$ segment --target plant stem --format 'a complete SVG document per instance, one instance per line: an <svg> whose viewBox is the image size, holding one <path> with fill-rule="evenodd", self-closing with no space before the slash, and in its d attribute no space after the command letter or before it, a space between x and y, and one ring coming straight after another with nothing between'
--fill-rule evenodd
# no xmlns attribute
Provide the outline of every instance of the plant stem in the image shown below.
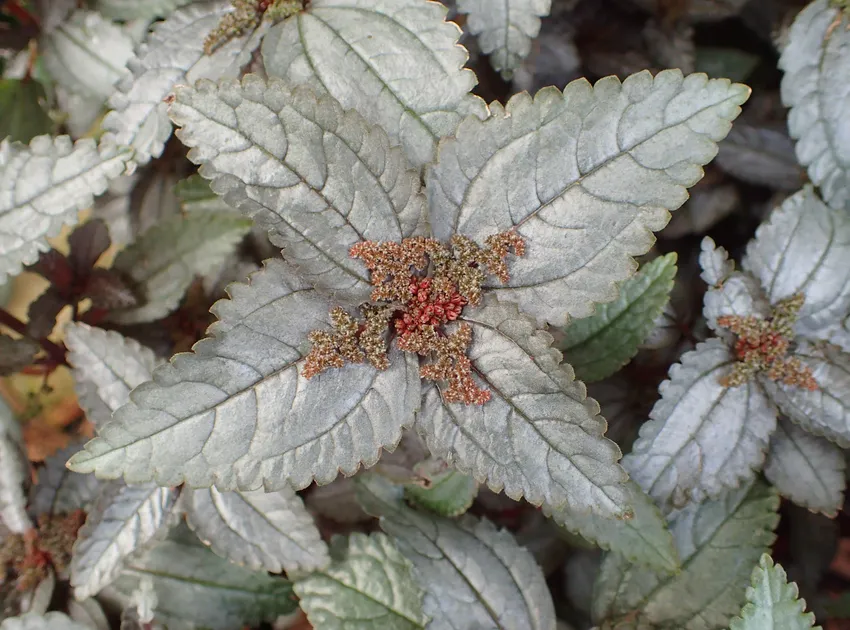
<svg viewBox="0 0 850 630"><path fill-rule="evenodd" d="M31 336L27 331L26 325L4 309L0 308L0 325L4 325L16 332L39 343L42 348L49 356L56 365L68 365L65 356L66 351L64 347L57 344L46 338L38 339Z"/></svg>

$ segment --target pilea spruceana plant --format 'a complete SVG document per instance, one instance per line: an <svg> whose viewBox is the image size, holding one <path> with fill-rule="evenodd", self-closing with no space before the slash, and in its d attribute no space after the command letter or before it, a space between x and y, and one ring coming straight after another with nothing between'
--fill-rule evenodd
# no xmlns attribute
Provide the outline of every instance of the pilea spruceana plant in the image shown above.
<svg viewBox="0 0 850 630"><path fill-rule="evenodd" d="M829 619L841 605L819 590L844 505L845 450L850 445L850 230L843 79L850 72L850 9L838 0L772 2L769 12L754 0L9 0L0 8L0 630L315 628L600 630L814 628L808 607ZM727 19L766 38L781 87L747 70L747 53L702 46L713 31L700 26ZM65 374L73 409L61 430L48 411ZM771 552L784 498L791 555ZM751 92L746 79L769 82L737 123Z"/></svg>

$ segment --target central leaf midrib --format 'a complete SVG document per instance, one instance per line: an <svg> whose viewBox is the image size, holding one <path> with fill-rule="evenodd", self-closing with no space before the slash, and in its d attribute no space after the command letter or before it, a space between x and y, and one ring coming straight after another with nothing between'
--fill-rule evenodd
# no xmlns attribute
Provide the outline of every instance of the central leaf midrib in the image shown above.
<svg viewBox="0 0 850 630"><path fill-rule="evenodd" d="M348 590L373 602L393 614L413 624L418 628L425 628L418 619L413 619L403 612L380 600L375 598L370 594L344 582L326 572L322 572L321 575Z"/></svg>

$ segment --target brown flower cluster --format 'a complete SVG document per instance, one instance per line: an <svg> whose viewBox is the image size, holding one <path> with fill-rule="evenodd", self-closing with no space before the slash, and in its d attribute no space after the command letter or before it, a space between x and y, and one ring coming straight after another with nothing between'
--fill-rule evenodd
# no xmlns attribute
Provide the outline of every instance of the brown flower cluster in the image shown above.
<svg viewBox="0 0 850 630"><path fill-rule="evenodd" d="M220 23L207 37L204 43L204 50L207 55L211 54L219 47L228 41L258 27L263 19L267 19L277 22L297 13L303 9L302 0L231 0L234 10L224 15Z"/></svg>
<svg viewBox="0 0 850 630"><path fill-rule="evenodd" d="M764 319L753 316L724 316L717 319L718 325L729 330L737 336L734 351L737 361L731 373L720 380L725 387L734 387L746 383L757 373L763 373L771 380L813 391L817 390L818 386L811 369L795 357L789 355L790 342L793 336L793 326L804 300L801 294L782 301L776 305L770 318Z"/></svg>
<svg viewBox="0 0 850 630"><path fill-rule="evenodd" d="M450 333L444 327L458 320L466 304L477 305L481 300L482 286L489 273L505 283L509 278L506 258L511 251L518 256L524 255L525 243L517 233L509 231L488 237L484 249L466 237L453 236L449 247L432 238L416 237L397 242L361 242L351 248L351 256L362 260L370 271L373 288L371 298L376 304L363 307L363 320L359 322L339 307L331 312L333 331L314 331L308 336L313 346L305 361L304 374L308 379L328 369L368 361L379 370L387 368L387 332L395 333L397 348L433 360L419 369L422 378L449 383L443 397L448 401L469 404L482 404L490 399L490 392L477 386L473 378L471 361L466 355L472 336L472 329L462 322Z"/></svg>

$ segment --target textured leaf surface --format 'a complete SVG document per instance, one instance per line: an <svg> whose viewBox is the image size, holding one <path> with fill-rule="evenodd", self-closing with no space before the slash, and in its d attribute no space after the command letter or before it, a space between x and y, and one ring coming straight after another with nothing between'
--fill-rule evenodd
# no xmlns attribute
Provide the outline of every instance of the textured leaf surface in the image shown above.
<svg viewBox="0 0 850 630"><path fill-rule="evenodd" d="M95 11L79 9L50 32L41 42L42 58L53 80L72 92L98 98L103 102L112 94L114 84L127 72L125 67L133 52L133 40L124 30Z"/></svg>
<svg viewBox="0 0 850 630"><path fill-rule="evenodd" d="M846 206L850 200L850 148L845 142L834 141L846 137L850 130L848 119L844 114L850 102L843 88L850 76L850 66L847 51L850 46L849 18L828 0L815 0L798 15L787 36L787 43L778 65L784 72L781 87L782 100L789 109L788 122L790 135L797 140L796 153L799 162L807 168L810 179L819 186L827 202L836 207Z"/></svg>
<svg viewBox="0 0 850 630"><path fill-rule="evenodd" d="M771 309L757 280L748 273L733 272L724 280L720 286L710 287L704 296L703 314L709 327L719 336L730 341L734 340L734 335L729 331L719 326L716 320L723 316L739 316L744 317L752 315L763 318L771 317Z"/></svg>
<svg viewBox="0 0 850 630"><path fill-rule="evenodd" d="M578 378L586 382L598 381L612 375L632 359L654 326L656 320L669 300L676 273L676 254L672 253L656 259L646 265L634 276L621 285L619 298L614 302L597 306L596 311L591 317L570 322L564 330L564 339L557 344L564 355L564 361L572 366Z"/></svg>
<svg viewBox="0 0 850 630"><path fill-rule="evenodd" d="M709 237L705 237L701 243L701 251L699 255L699 263L702 270L700 276L710 287L719 285L731 275L735 268L735 263L729 259L729 255L725 248L716 246L715 242Z"/></svg>
<svg viewBox="0 0 850 630"><path fill-rule="evenodd" d="M104 128L115 133L117 141L135 149L134 162L145 165L152 157L159 157L172 132L172 127L164 100L177 84L192 84L202 78L213 80L237 76L241 68L250 58L251 52L258 46L263 30L232 39L220 47L211 55L204 55L204 40L233 6L226 0L216 0L209 2L199 2L178 10L156 26L146 42L127 63L131 72L118 82L109 103L112 110L103 121ZM165 6L177 6L176 0L157 0L143 3L136 0L103 0L108 4L110 13L127 15L131 11L148 13L155 8L158 14L165 15Z"/></svg>
<svg viewBox="0 0 850 630"><path fill-rule="evenodd" d="M627 615L632 622L651 627L672 627L689 630L726 627L731 617L739 612L752 567L775 539L773 531L778 522L778 496L759 481L730 492L719 500L690 505L673 516L670 524L682 562L682 571L670 576L660 576L647 569L638 568L617 554L608 554L603 563L594 589L593 618L598 623L606 619L613 621Z"/></svg>
<svg viewBox="0 0 850 630"><path fill-rule="evenodd" d="M0 625L0 630L90 630L85 626L74 621L65 614L58 612L49 612L43 615L29 614L6 618Z"/></svg>
<svg viewBox="0 0 850 630"><path fill-rule="evenodd" d="M405 496L410 502L423 508L443 516L452 517L458 516L469 509L478 493L478 483L471 477L450 469L433 472L428 469L433 466L435 460L426 460L423 464L414 468L417 473L428 480L427 488L419 483L405 484Z"/></svg>
<svg viewBox="0 0 850 630"><path fill-rule="evenodd" d="M799 387L775 383L766 379L762 379L764 386L781 410L794 421L809 432L826 437L843 448L850 448L850 355L834 346L814 347L802 342L795 355L812 370L818 389L811 391Z"/></svg>
<svg viewBox="0 0 850 630"><path fill-rule="evenodd" d="M126 20L147 19L166 16L179 7L189 4L193 0L98 0L97 9L104 16L118 20Z"/></svg>
<svg viewBox="0 0 850 630"><path fill-rule="evenodd" d="M418 512L404 506L401 500L402 490L373 475L367 475L359 480L358 494L366 511L381 517L381 526L415 567L414 575L425 592L423 610L431 619L428 630L450 630L456 628L499 628L505 630L555 630L554 607L542 572L529 552L518 545L512 535L505 530L498 530L489 521L476 519L467 515L456 521Z"/></svg>
<svg viewBox="0 0 850 630"><path fill-rule="evenodd" d="M201 166L201 174L212 180L212 189L268 230L273 244L284 248L284 255L315 287L334 292L341 299L359 303L368 299L371 289L367 268L349 255L350 247L361 240L397 241L412 234L422 215L425 200L419 191L419 179L397 148L391 148L384 132L368 123L354 111L344 112L336 101L326 95L318 98L310 88L302 87L292 91L278 79L267 84L255 75L247 75L242 82L222 82L218 88L208 82L199 83L197 89L180 88L170 110L173 120L182 127L177 136L192 149L188 157Z"/></svg>
<svg viewBox="0 0 850 630"><path fill-rule="evenodd" d="M228 630L246 625L253 626L294 611L297 605L289 581L261 572L253 572L221 558L201 545L188 532L188 536L174 537L155 546L139 558L128 561L126 568L119 579L104 592L106 599L126 604L143 581L151 581L156 599L156 620L167 625L170 630L203 627L213 630Z"/></svg>
<svg viewBox="0 0 850 630"><path fill-rule="evenodd" d="M721 142L716 162L719 167L734 177L751 184L767 186L775 189L793 191L799 190L803 183L803 174L797 162L794 150L794 144L785 132L767 127L754 127L739 123L735 125L725 140Z"/></svg>
<svg viewBox="0 0 850 630"><path fill-rule="evenodd" d="M71 581L76 599L92 597L116 578L120 572L123 561L150 541L165 527L177 499L177 492L170 488L160 488L153 484L129 486L120 481L115 481L106 486L92 509L88 514L85 525L81 529L75 544L71 566Z"/></svg>
<svg viewBox="0 0 850 630"><path fill-rule="evenodd" d="M328 551L312 518L307 512L300 497L288 486L280 491L267 493L262 490L250 492L220 492L214 488L208 489L188 490L187 522L197 535L219 555L254 570L266 570L272 573L321 570L329 563Z"/></svg>
<svg viewBox="0 0 850 630"><path fill-rule="evenodd" d="M33 138L39 135L51 133L54 127L53 123L42 105L46 100L45 88L37 81L29 79L0 79L0 138L8 137L13 141L28 143Z"/></svg>
<svg viewBox="0 0 850 630"><path fill-rule="evenodd" d="M673 573L679 569L679 557L665 519L650 498L635 484L635 483L629 482L630 501L634 514L631 519L618 519L602 518L592 514L585 515L573 513L565 509L549 509L544 506L544 512L558 524L603 548L617 553L636 565L650 568L663 573Z"/></svg>
<svg viewBox="0 0 850 630"><path fill-rule="evenodd" d="M500 72L505 80L509 80L531 51L532 42L540 32L541 23L540 18L548 15L551 8L551 0L510 0L500 3L496 3L486 0L458 0L457 5L458 12L467 14L466 26L471 33L477 36L479 49L490 57L490 62L496 71Z"/></svg>
<svg viewBox="0 0 850 630"><path fill-rule="evenodd" d="M298 368L309 349L307 334L314 329L330 329L328 301L303 285L282 261L269 260L264 270L252 275L250 284L230 285L231 300L221 300L212 308L219 320L209 329L212 336L196 344L192 353L179 354L155 371L153 381L143 384L131 393L131 402L117 411L95 440L72 459L74 469L107 478L123 476L130 484L154 480L161 485L176 485L184 481L191 487L217 486L221 490L255 490L265 483L267 489L280 489L288 483L299 490L315 480L328 484L341 471L351 476L361 464L374 465L382 446L391 447L399 441L402 427L411 424L421 396L417 361L392 349L389 368L383 372L366 365L350 365L306 380Z"/></svg>
<svg viewBox="0 0 850 630"><path fill-rule="evenodd" d="M0 523L13 532L22 533L33 526L26 512L27 501L24 487L30 480L29 464L24 449L20 425L12 410L4 400L0 397Z"/></svg>
<svg viewBox="0 0 850 630"><path fill-rule="evenodd" d="M134 286L141 299L141 306L110 314L110 320L123 324L129 324L153 321L165 316L176 308L195 277L215 270L225 262L251 227L250 221L232 214L195 213L185 216L176 216L158 224L147 231L134 243L119 254L112 268L121 272Z"/></svg>
<svg viewBox="0 0 850 630"><path fill-rule="evenodd" d="M552 337L548 333L535 330L530 320L517 311L516 306L488 299L478 308L467 308L460 318L472 327L473 339L468 354L480 384L491 391L491 400L483 405L448 404L443 401L440 387L428 385L423 391L422 411L417 418L417 427L424 432L431 453L497 491L502 490L511 498L525 497L529 502L539 505L544 502L554 507L566 506L578 512L594 511L602 515L624 514L628 509L628 491L624 483L627 477L617 462L622 455L617 446L602 435L607 427L596 402L586 398L586 387L574 379L570 367L559 365L560 354L551 347Z"/></svg>
<svg viewBox="0 0 850 630"><path fill-rule="evenodd" d="M80 140L74 145L66 135L55 138L39 135L28 145L0 141L0 281L19 272L23 264L31 264L37 260L39 253L48 249L46 238L57 234L63 225L76 223L78 211L91 205L94 196L106 191L108 180L120 175L129 156L129 150L117 148L108 141L103 141L99 148L91 139Z"/></svg>
<svg viewBox="0 0 850 630"><path fill-rule="evenodd" d="M689 501L701 501L719 496L725 489L738 487L741 482L752 478L764 460L770 437L775 429L777 413L759 383L754 381L732 388L725 387L718 382L727 372L733 359L725 343L712 338L683 356L680 363L670 368L669 379L658 387L662 397L654 406L648 422L642 425L639 438L633 446L632 452L623 459L623 465L632 477L665 511L672 507L681 507Z"/></svg>
<svg viewBox="0 0 850 630"><path fill-rule="evenodd" d="M765 475L781 494L802 506L834 517L844 504L845 473L846 465L844 453L835 445L824 438L809 433L785 418L780 418L776 431L772 437L764 469Z"/></svg>
<svg viewBox="0 0 850 630"><path fill-rule="evenodd" d="M75 443L61 450L46 459L44 466L38 469L38 482L31 488L29 505L30 510L35 517L42 515L61 515L80 509L87 511L96 498L102 484L94 475L85 475L73 472L66 467L66 463L71 456L82 448L82 443Z"/></svg>
<svg viewBox="0 0 850 630"><path fill-rule="evenodd" d="M850 310L850 276L845 272L850 266L850 215L846 210L831 208L822 202L811 186L806 186L803 190L786 200L757 231L755 239L749 243L743 266L758 277L770 302L774 304L783 299L801 293L806 298L794 330L799 334L817 337L824 335L826 329L835 324Z"/></svg>
<svg viewBox="0 0 850 630"><path fill-rule="evenodd" d="M68 360L73 367L73 375L80 405L84 410L88 419L96 426L102 426L111 419L112 412L128 402L130 391L141 383L150 379L152 371L159 361L152 351L132 339L126 338L114 331L107 331L81 323L69 323L65 329L65 342L69 350Z"/></svg>
<svg viewBox="0 0 850 630"><path fill-rule="evenodd" d="M490 291L515 302L540 321L563 327L569 317L591 316L594 302L609 302L617 297L616 285L632 275L636 265L631 257L645 253L654 241L652 232L662 229L669 219L668 210L675 210L687 200L687 189L702 178L702 166L715 157L718 141L725 137L749 94L749 88L696 74L684 78L679 70L669 70L654 77L647 71L632 76L622 83L610 76L592 86L585 80L571 82L562 93L555 89L543 89L532 99L527 93L514 96L504 108L494 103L491 117L483 122L470 118L460 125L455 138L441 142L438 164L428 171L428 189L432 229L439 239L456 232L482 242L489 235L513 228L527 240L526 254L510 264L511 280L505 285L494 284Z"/></svg>
<svg viewBox="0 0 850 630"><path fill-rule="evenodd" d="M782 566L774 563L769 554L763 554L752 574L751 583L746 592L747 603L742 610L740 616L732 620L729 630L808 630L814 626L815 619L813 613L805 613L805 601L799 598L798 586L793 582L788 582L786 573Z"/></svg>
<svg viewBox="0 0 850 630"><path fill-rule="evenodd" d="M379 533L369 536L353 532L349 538L333 548L335 562L323 571L317 572L295 583L294 589L300 600L300 604L313 626L322 630L350 630L380 628L390 630L425 629L427 620L422 611L423 592L411 575L411 564L396 548L388 537Z"/></svg>
<svg viewBox="0 0 850 630"><path fill-rule="evenodd" d="M487 116L483 100L468 94L477 82L473 71L463 68L468 56L466 50L456 44L461 33L457 25L443 21L447 10L439 4L408 0L314 0L309 9L271 29L262 46L264 64L269 75L283 78L290 84L306 83L328 92L346 108L356 109L371 122L385 129L393 144L400 144L412 166L419 167L433 160L437 140L454 132L465 115Z"/></svg>

